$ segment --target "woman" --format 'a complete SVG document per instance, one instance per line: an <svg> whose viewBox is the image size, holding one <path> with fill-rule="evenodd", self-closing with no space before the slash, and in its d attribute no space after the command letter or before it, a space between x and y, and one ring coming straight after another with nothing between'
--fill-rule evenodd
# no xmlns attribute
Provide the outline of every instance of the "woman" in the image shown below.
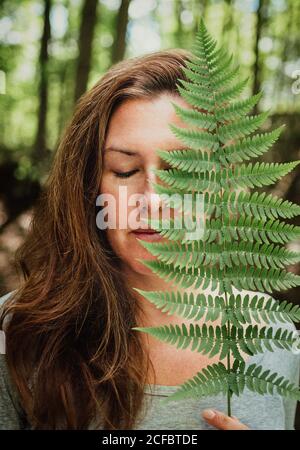
<svg viewBox="0 0 300 450"><path fill-rule="evenodd" d="M131 328L138 326L155 326L171 323L182 323L182 319L162 313L131 288L157 290L175 287L154 275L137 258L153 258L140 243L140 239L156 239L154 235L146 237L137 230L145 225L103 230L96 226L95 201L99 193L112 194L122 214L133 208L120 204L120 186L126 187L129 194L144 194L148 198L153 191L150 181L155 179L151 168L166 168L155 152L157 148L168 150L183 147L168 128L169 123L185 126L175 113L171 102L188 107L178 95L176 84L178 77L186 79L181 69L192 54L182 50L167 50L124 61L112 67L93 88L82 97L58 149L43 193L35 209L30 231L24 244L17 253L17 262L24 276L23 285L6 300L3 328L6 334L6 354L1 356L1 376L0 428L73 429L101 428L108 429L205 429L292 428L295 409L294 402L283 400L278 396L260 397L247 393L232 406L238 418L225 416L225 398L221 397L176 402L176 414L169 414L171 406L159 407L160 395L167 395L211 361L206 357L193 352L178 350ZM289 353L278 351L263 356L265 365L282 368L282 374L295 379L299 365ZM211 411L211 407L218 407L220 411ZM261 355L250 360L262 360Z"/></svg>

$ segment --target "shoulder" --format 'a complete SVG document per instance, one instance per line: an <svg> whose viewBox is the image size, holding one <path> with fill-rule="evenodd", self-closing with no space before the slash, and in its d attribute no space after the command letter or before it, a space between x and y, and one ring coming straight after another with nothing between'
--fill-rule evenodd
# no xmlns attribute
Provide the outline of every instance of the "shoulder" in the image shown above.
<svg viewBox="0 0 300 450"><path fill-rule="evenodd" d="M25 414L22 408L17 391L12 382L9 372L6 360L6 354L0 354L0 430L23 429L26 425Z"/></svg>
<svg viewBox="0 0 300 450"><path fill-rule="evenodd" d="M6 361L5 331L4 332L8 317L3 322L3 327L0 331L0 430L15 429L20 429L20 409L18 405L17 395L12 385ZM0 297L0 317L5 303L15 291L12 291Z"/></svg>
<svg viewBox="0 0 300 450"><path fill-rule="evenodd" d="M19 401L19 397L11 379L6 361L5 340L5 333L2 328L0 331L0 430L17 429L22 429L25 427L24 416L24 412ZM16 291L16 289L0 297L0 317L5 303ZM5 325L9 319L9 314L3 322L3 327L5 331Z"/></svg>
<svg viewBox="0 0 300 450"><path fill-rule="evenodd" d="M12 290L14 291L11 291L7 293L0 297L0 311L6 300L8 300L16 291L17 290Z"/></svg>
<svg viewBox="0 0 300 450"><path fill-rule="evenodd" d="M6 326L9 320L9 314L3 321L2 327L0 330L0 354L5 354L5 332ZM15 290L13 290L0 297L0 319L2 314L2 313L5 302L17 291Z"/></svg>

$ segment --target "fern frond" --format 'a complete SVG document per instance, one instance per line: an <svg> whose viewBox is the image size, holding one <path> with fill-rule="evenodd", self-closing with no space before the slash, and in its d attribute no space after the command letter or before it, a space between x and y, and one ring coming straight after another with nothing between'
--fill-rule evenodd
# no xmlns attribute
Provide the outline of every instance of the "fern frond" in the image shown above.
<svg viewBox="0 0 300 450"><path fill-rule="evenodd" d="M265 294L256 294L251 298L244 290L270 293L300 286L300 276L285 270L285 266L299 262L300 254L286 249L284 245L300 237L300 227L279 221L300 215L300 206L271 194L248 192L249 188L266 186L276 182L296 167L300 161L284 163L245 163L250 159L262 156L280 136L282 126L270 132L256 133L268 116L270 112L248 115L261 98L262 92L247 99L238 99L248 80L242 79L239 66L233 63L233 57L210 36L201 19L194 47L194 57L187 61L182 69L187 79L178 78L177 91L190 106L186 109L172 102L176 115L191 128L169 125L170 131L188 148L171 151L158 150L158 155L171 166L168 170L153 170L162 183L151 183L155 192L161 196L162 202L183 214L173 218L160 220L147 219L148 224L169 241L159 242L140 241L141 245L155 256L155 260L136 259L165 281L183 288L202 289L202 294L161 291L136 291L168 315L176 314L188 320L211 322L220 321L215 327L206 324L172 325L134 329L151 335L184 350L191 345L192 350L212 357L218 355L220 360L226 358L227 367L221 363L208 366L187 382L173 395L166 400L220 394L227 395L229 416L231 395L239 395L247 388L259 394L275 393L295 399L300 399L299 389L283 377L255 365L246 366L243 354L252 355L278 349L292 351L299 340L290 328L276 328L271 324L300 322L300 307L284 301L280 302ZM206 288L217 295L206 294ZM234 288L241 293L234 294Z"/></svg>
<svg viewBox="0 0 300 450"><path fill-rule="evenodd" d="M286 290L300 285L300 276L286 270L261 268L261 269L245 266L238 268L235 267L228 269L228 274L225 275L235 287L241 290L246 289L262 291L266 291L271 293L277 290Z"/></svg>
<svg viewBox="0 0 300 450"><path fill-rule="evenodd" d="M229 385L228 381L229 375L227 370L223 363L209 365L200 372L199 372L191 379L182 384L176 392L170 395L165 399L161 400L160 403L164 404L170 401L179 400L191 397L195 398L205 396L213 396L222 393L226 395L229 389Z"/></svg>
<svg viewBox="0 0 300 450"><path fill-rule="evenodd" d="M198 173L215 169L219 171L221 166L219 162L214 159L213 154L199 150L179 150L169 151L157 150L157 154L165 161L173 167L189 173L192 172Z"/></svg>
<svg viewBox="0 0 300 450"><path fill-rule="evenodd" d="M193 319L197 321L204 317L206 321L215 321L224 313L225 302L222 297L214 297L210 295L206 296L203 294L197 294L184 292L183 294L179 291L175 292L161 291L145 291L137 288L133 288L163 312L167 312L168 315L177 314L181 317L188 319Z"/></svg>
<svg viewBox="0 0 300 450"><path fill-rule="evenodd" d="M211 82L212 85L215 91L219 91L231 84L238 75L240 70L239 66L237 66L232 69L230 69L224 74L222 74L218 76L213 76Z"/></svg>
<svg viewBox="0 0 300 450"><path fill-rule="evenodd" d="M271 297L255 295L251 298L248 293L244 296L231 294L229 297L227 306L224 297L201 294L175 292L161 291L145 291L137 288L133 288L162 311L171 315L176 314L185 319L198 321L203 318L206 321L215 321L221 318L221 326L225 325L229 319L238 328L246 324L251 324L255 322L259 324L263 322L268 324L280 322L285 323L300 322L300 306L285 301L281 302L277 301Z"/></svg>
<svg viewBox="0 0 300 450"><path fill-rule="evenodd" d="M238 214L250 216L252 215L256 218L261 220L264 222L270 219L276 219L280 217L287 219L292 218L300 214L300 206L294 203L276 196L272 194L242 191L238 192L234 191L232 192L224 191L223 195L211 193L204 193L204 212L210 215L214 212L217 219L221 214L221 211L225 212L227 216L230 213L236 215ZM192 196L192 203L193 209L197 200L196 193L189 192ZM181 199L181 204L184 197L185 191L174 190ZM166 189L158 185L161 190L160 193L165 193ZM181 206L178 202L176 206Z"/></svg>
<svg viewBox="0 0 300 450"><path fill-rule="evenodd" d="M208 326L205 324L202 326L190 324L189 330L184 323L181 326L172 324L158 327L137 327L133 329L147 333L157 338L162 341L175 345L177 349L186 349L191 345L190 350L206 355L207 353L211 357L217 354L220 354L220 359L224 359L228 354L233 345L233 341L228 338L227 330L226 327L218 327Z"/></svg>
<svg viewBox="0 0 300 450"><path fill-rule="evenodd" d="M205 190L212 192L219 192L221 188L220 178L215 171L207 171L204 173L188 174L176 169L162 170L157 169L153 171L161 180L174 188L178 188L182 190L192 190L201 192Z"/></svg>
<svg viewBox="0 0 300 450"><path fill-rule="evenodd" d="M244 364L241 364L236 371L237 377L237 384L240 391L245 384L251 392L252 391L262 395L267 394L273 395L276 391L279 395L297 400L300 400L300 392L299 388L277 373L270 373L269 369L263 372L263 367L255 364L250 365L246 370Z"/></svg>
<svg viewBox="0 0 300 450"><path fill-rule="evenodd" d="M218 140L216 136L208 132L184 129L171 124L169 126L176 136L184 142L188 146L194 149L198 149L202 146L210 150L214 150L218 149L219 145Z"/></svg>
<svg viewBox="0 0 300 450"><path fill-rule="evenodd" d="M190 324L188 329L184 323L180 326L171 324L157 327L136 327L132 329L147 333L161 341L174 345L178 349L183 349L190 348L190 350L212 357L219 354L220 361L227 357L231 351L235 358L241 361L244 360L240 352L242 351L247 354L252 356L258 353L264 353L266 349L273 352L276 347L282 349L291 350L295 345L299 336L295 336L293 331L279 328L275 332L272 327L263 327L259 329L257 325L249 325L245 330L242 328L236 328L233 324L229 335L226 326L211 326L194 324Z"/></svg>
<svg viewBox="0 0 300 450"><path fill-rule="evenodd" d="M237 361L230 373L222 363L212 364L196 374L193 378L187 381L174 393L159 402L163 404L173 401L191 397L195 398L205 396L212 396L221 393L225 394L229 391L239 396L243 393L246 387L251 391L261 395L269 394L273 395L277 393L282 396L296 400L300 400L300 391L297 386L275 372L268 370L263 371L263 367L253 364L246 366L245 363Z"/></svg>
<svg viewBox="0 0 300 450"><path fill-rule="evenodd" d="M202 241L195 240L190 243L181 243L175 242L165 243L141 241L141 245L148 250L161 261L168 264L173 263L175 267L201 267L201 265L212 265L219 264L220 268L237 266L250 264L255 265L259 268L265 267L274 268L284 268L284 266L300 262L300 253L292 252L281 246L272 244L265 244L249 242L226 242L225 245L216 243L207 244Z"/></svg>
<svg viewBox="0 0 300 450"><path fill-rule="evenodd" d="M216 202L216 204L221 204L228 207L231 212L237 212L241 214L251 215L264 221L268 219L275 219L280 217L285 218L291 218L300 214L300 205L295 204L287 200L282 199L272 194L254 192L254 193L240 191L240 193L233 192L231 193L224 193L223 200L221 197L217 198L211 196L211 200L209 199L206 200L207 203Z"/></svg>
<svg viewBox="0 0 300 450"><path fill-rule="evenodd" d="M244 324L248 323L250 324L254 321L259 324L263 322L268 324L281 322L285 323L300 322L300 309L299 305L295 305L286 301L280 302L268 296L262 296L256 295L251 298L248 294L242 297L240 293L237 295L231 295L229 298L229 314L233 314L235 323Z"/></svg>
<svg viewBox="0 0 300 450"><path fill-rule="evenodd" d="M200 128L204 128L208 131L212 131L217 127L217 122L214 115L201 112L194 109L186 109L179 107L176 103L172 102L171 103L176 111L177 115L184 121L190 125L194 125Z"/></svg>
<svg viewBox="0 0 300 450"><path fill-rule="evenodd" d="M242 191L238 192L233 191L229 192L224 191L223 196L212 193L204 193L205 198L204 203L204 211L209 214L216 213L216 219L220 216L222 206L224 212L233 214L252 215L258 219L265 221L268 219L272 220L280 217L289 219L300 214L300 206L292 202L280 198L272 194L254 192L254 193ZM189 193L192 197L192 203L193 205L198 201L194 190L166 187L152 182L154 190L160 195L165 194L171 196L175 194L179 200L174 203L174 208L181 210L180 206L184 206L184 195ZM296 228L294 233L284 238L285 242L299 237L298 229ZM181 160L179 156L177 165L181 168ZM187 163L186 169L188 170L188 163L183 162L183 168L184 170ZM167 197L165 201L169 206L171 203ZM191 165L196 164L196 161L192 160ZM184 207L183 211L188 211Z"/></svg>
<svg viewBox="0 0 300 450"><path fill-rule="evenodd" d="M153 187L156 193L160 195L163 203L169 206L171 206L179 211L183 211L190 214L190 209L191 205L196 206L199 201L199 195L203 201L204 212L211 214L215 210L219 210L218 205L219 207L220 202L216 198L216 204L206 202L205 199L209 193L207 192L196 191L193 186L193 189L182 189L169 186L163 186L154 182L150 181L150 183ZM191 201L187 203L186 200L186 195L190 196ZM151 221L150 217L147 221ZM172 221L170 226L172 228Z"/></svg>
<svg viewBox="0 0 300 450"><path fill-rule="evenodd" d="M185 74L187 77L189 79L194 82L207 88L211 86L211 80L207 75L207 73L205 74L193 71L187 67L183 67L182 69ZM182 81L179 77L179 81L181 82ZM194 66L195 65L191 66L194 67Z"/></svg>
<svg viewBox="0 0 300 450"><path fill-rule="evenodd" d="M262 94L260 93L246 99L233 102L226 106L224 106L216 110L215 113L216 119L221 123L225 123L229 121L238 119L245 116L248 112L252 110L254 106L258 103L261 98Z"/></svg>
<svg viewBox="0 0 300 450"><path fill-rule="evenodd" d="M211 66L209 71L209 75L212 76L212 79L219 79L222 74L226 71L231 69L233 61L233 55L227 55L223 57L218 66L216 65L215 67ZM245 81L246 80L243 80L243 84Z"/></svg>
<svg viewBox="0 0 300 450"><path fill-rule="evenodd" d="M257 218L253 218L250 216L232 217L224 216L223 222L219 219L206 219L204 226L204 232L202 240L207 243L213 242L216 238L222 244L225 242L231 242L237 240L253 242L257 242L260 244L284 244L290 241L299 239L300 235L300 227L285 223L278 220L269 220L264 222ZM187 234L190 230L186 225L183 219L177 228L174 219L170 218L170 220L165 220L145 219L149 226L159 232L170 240L173 241L181 240L185 243L190 243ZM189 223L188 217L185 222Z"/></svg>
<svg viewBox="0 0 300 450"><path fill-rule="evenodd" d="M200 288L205 289L210 286L213 291L219 288L219 295L223 294L226 288L228 293L232 293L232 285L240 290L245 289L272 292L276 290L285 290L300 285L300 276L284 270L263 268L259 269L254 267L244 266L228 268L225 275L221 270L216 267L209 267L203 266L199 268L179 268L172 264L166 264L159 261L146 260L136 259L149 268L161 278L167 280L174 281L182 287L189 287L193 286L196 289Z"/></svg>
<svg viewBox="0 0 300 450"><path fill-rule="evenodd" d="M274 143L278 138L284 127L282 126L268 133L258 134L254 136L245 138L233 144L227 145L225 148L224 146L225 154L220 156L220 161L225 164L241 162L245 160L248 160L252 157L257 157L261 155L267 151Z"/></svg>
<svg viewBox="0 0 300 450"><path fill-rule="evenodd" d="M178 284L183 287L191 287L193 284L196 289L200 287L206 289L211 283L213 287L212 290L216 290L219 284L219 280L222 278L220 273L217 273L217 269L213 269L202 267L194 271L192 268L183 268L183 270L180 268L175 268L172 264L168 265L158 261L146 260L141 259L137 258L137 261L139 261L147 267L149 268L160 277L166 280L174 280L176 284Z"/></svg>
<svg viewBox="0 0 300 450"><path fill-rule="evenodd" d="M254 132L256 130L264 123L268 116L269 112L265 112L254 116L250 116L244 117L234 122L218 127L217 133L218 137L222 143L226 143L228 140L233 139L241 138L249 134Z"/></svg>
<svg viewBox="0 0 300 450"><path fill-rule="evenodd" d="M278 220L271 220L263 222L259 219L249 216L245 217L241 216L240 218L234 217L230 218L224 215L223 223L220 219L216 219L207 220L205 226L205 232L203 240L210 242L218 237L219 241L231 242L231 240L238 240L263 243L277 243L284 244L292 240L297 240L300 236L300 227L285 223ZM185 231L183 230L182 236L185 236ZM222 233L222 229L226 231L226 233Z"/></svg>
<svg viewBox="0 0 300 450"><path fill-rule="evenodd" d="M247 85L249 80L248 78L245 79L238 82L233 86L228 87L230 88L224 89L223 91L215 93L215 99L218 104L224 104L230 100L233 99L242 92Z"/></svg>
<svg viewBox="0 0 300 450"><path fill-rule="evenodd" d="M287 174L295 168L300 162L300 160L287 163L255 163L254 165L250 163L246 165L245 164L237 165L233 170L230 168L223 170L221 183L223 187L227 187L228 181L233 188L243 187L248 187L253 188L257 186L261 187L265 185L270 185Z"/></svg>
<svg viewBox="0 0 300 450"><path fill-rule="evenodd" d="M259 329L257 325L249 325L246 329L233 327L231 329L231 337L238 345L241 350L251 352L252 354L263 353L267 350L273 352L275 347L281 349L292 350L297 343L298 339L294 332L279 328L275 332L272 327L265 326Z"/></svg>
<svg viewBox="0 0 300 450"><path fill-rule="evenodd" d="M181 96L190 104L195 107L209 111L209 112L214 110L214 100L209 98L203 94L191 92L184 89L178 85L177 84L177 88L180 93Z"/></svg>

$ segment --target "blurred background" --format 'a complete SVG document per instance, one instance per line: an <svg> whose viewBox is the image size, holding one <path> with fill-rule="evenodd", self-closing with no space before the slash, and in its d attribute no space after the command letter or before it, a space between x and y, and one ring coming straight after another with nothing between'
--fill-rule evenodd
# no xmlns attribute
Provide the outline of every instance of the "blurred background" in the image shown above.
<svg viewBox="0 0 300 450"><path fill-rule="evenodd" d="M191 50L199 18L203 17L209 32L233 54L241 66L242 74L250 76L245 96L263 91L263 96L256 111L270 110L270 117L262 129L268 130L284 123L286 127L278 142L260 159L269 162L288 162L300 158L300 0L6 0L0 0L0 249L0 296L18 287L20 281L12 264L14 253L25 237L30 221L33 206L41 190L63 129L71 116L77 99L101 77L113 64L121 60L159 50L178 47ZM300 204L300 165L277 183L262 190ZM274 293L275 298L299 303L300 291L299 287L285 292ZM292 242L287 245L291 250L300 251L300 242ZM300 275L299 264L287 268ZM288 222L300 226L300 216Z"/></svg>

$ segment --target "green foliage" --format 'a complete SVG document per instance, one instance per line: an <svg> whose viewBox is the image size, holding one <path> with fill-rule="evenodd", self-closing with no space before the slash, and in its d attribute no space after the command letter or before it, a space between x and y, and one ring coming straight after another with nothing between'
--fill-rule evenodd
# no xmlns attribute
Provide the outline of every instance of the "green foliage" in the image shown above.
<svg viewBox="0 0 300 450"><path fill-rule="evenodd" d="M134 327L137 331L145 332L180 349L189 349L211 357L218 355L221 362L210 365L182 385L178 391L165 401L194 396L204 396L222 393L228 396L228 411L230 415L230 400L233 394L240 395L246 388L262 395L276 393L296 399L300 398L299 388L281 376L254 364L246 367L242 352L250 356L279 348L288 351L298 348L299 344L292 327L282 329L278 324L300 322L300 307L284 301L280 303L270 296L260 293L252 297L242 291L248 289L270 292L287 289L300 285L300 277L286 270L284 266L300 262L300 254L286 249L285 244L300 236L300 227L281 222L279 218L290 218L300 214L300 206L271 195L248 190L272 184L294 169L300 161L285 163L246 163L249 159L258 157L265 153L278 138L283 126L267 133L254 134L268 117L268 113L247 115L260 99L260 94L241 100L237 99L248 81L239 77L239 69L232 61L232 57L212 39L201 20L193 49L194 57L183 70L190 82L179 80L178 89L182 97L193 109L184 109L173 103L176 113L191 128L180 128L170 124L170 130L188 147L183 150L169 151L157 150L158 155L170 165L172 169L154 171L164 184L152 183L158 194L177 195L175 199L163 201L196 219L194 207L200 193L203 197L205 218L204 234L200 240L190 239L186 222L179 228L174 220L151 220L149 224L170 241L161 243L140 242L149 252L156 256L156 260L138 260L166 281L172 281L181 287L217 291L215 295L160 291L144 291L133 288L162 311L193 321L220 322L217 326L195 323L154 327ZM186 207L182 201L187 193L192 194L192 203ZM234 295L233 286L242 293Z"/></svg>

